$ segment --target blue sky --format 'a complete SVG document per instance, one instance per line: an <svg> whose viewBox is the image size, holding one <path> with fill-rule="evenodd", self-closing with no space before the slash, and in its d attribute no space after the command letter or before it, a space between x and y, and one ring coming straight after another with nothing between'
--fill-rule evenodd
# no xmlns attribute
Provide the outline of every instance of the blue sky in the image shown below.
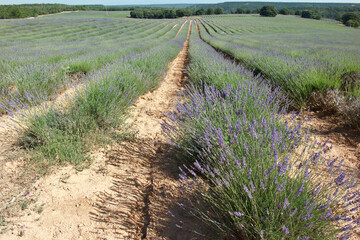
<svg viewBox="0 0 360 240"><path fill-rule="evenodd" d="M103 0L105 1L97 0L0 0L0 4L12 4L35 3L53 3L76 4L92 4L115 5L124 5L147 4L159 4L180 3L213 3L224 2L217 0L174 0L152 0L148 1L142 0ZM312 0L314 1L308 0L242 0L248 2L254 1L261 2L328 2L349 3L360 3L360 0ZM240 0L234 1L239 2ZM225 0L228 2L230 0Z"/></svg>

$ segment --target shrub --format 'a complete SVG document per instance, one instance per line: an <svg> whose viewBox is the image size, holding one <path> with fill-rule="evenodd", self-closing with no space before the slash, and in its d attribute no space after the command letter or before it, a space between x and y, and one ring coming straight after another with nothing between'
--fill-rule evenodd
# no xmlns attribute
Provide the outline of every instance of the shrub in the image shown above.
<svg viewBox="0 0 360 240"><path fill-rule="evenodd" d="M260 10L260 14L261 16L270 17L275 17L278 13L277 9L273 6L266 5L268 6L263 6Z"/></svg>
<svg viewBox="0 0 360 240"><path fill-rule="evenodd" d="M215 10L212 8L208 8L206 11L207 16L208 15L212 15L215 14Z"/></svg>
<svg viewBox="0 0 360 240"><path fill-rule="evenodd" d="M353 12L349 12L344 14L343 14L341 18L342 23L348 26L351 26L353 24L360 23L360 17L358 13ZM349 24L348 21L351 21Z"/></svg>
<svg viewBox="0 0 360 240"><path fill-rule="evenodd" d="M321 19L321 17L318 11L316 10L304 10L303 12L302 10L301 17L303 18L307 18L319 20Z"/></svg>
<svg viewBox="0 0 360 240"><path fill-rule="evenodd" d="M243 14L247 11L243 8L237 8L236 13L239 14Z"/></svg>
<svg viewBox="0 0 360 240"><path fill-rule="evenodd" d="M301 10L297 10L296 12L295 10L295 15L300 16L302 15L302 11Z"/></svg>
<svg viewBox="0 0 360 240"><path fill-rule="evenodd" d="M224 14L224 9L219 7L216 8L214 13L218 15L220 14Z"/></svg>
<svg viewBox="0 0 360 240"><path fill-rule="evenodd" d="M285 15L289 15L290 14L290 10L286 8L282 8L279 12L280 14Z"/></svg>
<svg viewBox="0 0 360 240"><path fill-rule="evenodd" d="M250 82L226 85L221 91L211 86L190 90L188 102L177 107L177 112L170 115L173 124L165 125L164 129L182 151L187 152L195 162L191 165L183 168L181 175L184 191L193 193L204 202L204 208L200 207L196 210L203 220L207 221L224 236L232 237L238 239L245 235L247 239L332 239L338 236L346 236L358 223L359 219L351 218L358 208L356 199L360 196L352 189L357 185L353 178L341 169L341 163L335 166L336 160L326 160L321 156L327 149L326 143L315 143L295 151L300 146L301 140L308 141L309 137L301 131L301 123L298 124L277 114L278 109L275 94L264 91L260 86ZM330 181L325 181L318 174L321 168L326 168L330 176L323 173ZM345 223L341 228L339 223Z"/></svg>
<svg viewBox="0 0 360 240"><path fill-rule="evenodd" d="M355 27L353 28L359 27L360 23L358 21L354 20L348 20L345 25L351 27Z"/></svg>

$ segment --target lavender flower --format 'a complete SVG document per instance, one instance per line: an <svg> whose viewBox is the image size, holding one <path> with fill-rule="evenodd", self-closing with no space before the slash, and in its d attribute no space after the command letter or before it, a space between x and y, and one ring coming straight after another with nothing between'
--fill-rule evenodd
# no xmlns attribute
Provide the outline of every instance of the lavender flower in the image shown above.
<svg viewBox="0 0 360 240"><path fill-rule="evenodd" d="M283 210L287 210L286 209L290 204L288 198L285 198L283 205Z"/></svg>
<svg viewBox="0 0 360 240"><path fill-rule="evenodd" d="M251 193L247 187L247 186L244 185L243 187L245 191L248 195L250 199L253 199L253 197Z"/></svg>
<svg viewBox="0 0 360 240"><path fill-rule="evenodd" d="M302 192L304 189L304 184L303 182L299 189L297 193L296 192L296 196L300 196Z"/></svg>
<svg viewBox="0 0 360 240"><path fill-rule="evenodd" d="M292 211L294 212L291 212L290 216L293 217L296 213L298 209L296 208Z"/></svg>
<svg viewBox="0 0 360 240"><path fill-rule="evenodd" d="M290 233L288 228L284 225L283 225L282 229L286 235Z"/></svg>
<svg viewBox="0 0 360 240"><path fill-rule="evenodd" d="M239 217L245 216L244 215L244 214L240 212L234 212L235 215Z"/></svg>

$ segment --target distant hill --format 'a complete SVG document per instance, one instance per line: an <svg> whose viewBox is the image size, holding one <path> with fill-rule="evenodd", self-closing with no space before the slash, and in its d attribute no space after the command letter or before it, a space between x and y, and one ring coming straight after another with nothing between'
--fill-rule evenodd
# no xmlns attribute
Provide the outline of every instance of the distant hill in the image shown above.
<svg viewBox="0 0 360 240"><path fill-rule="evenodd" d="M258 13L260 8L261 8L265 5L271 5L275 6L279 10L285 8L296 11L298 10L302 11L305 10L316 10L320 17L335 19L340 20L342 15L347 12L358 12L360 15L360 3L309 3L281 2L222 2L224 3L210 4L170 4L128 5L119 5L105 6L101 5L87 6L89 10L111 11L115 11L126 10L131 11L140 8L164 8L168 9L177 8L185 8L189 7L193 9L192 11L194 15L196 11L195 9L199 9L204 8L204 9L213 8L215 9L219 7L223 9L225 13L230 13L235 12L238 8L242 8L246 10L250 10L254 13Z"/></svg>
<svg viewBox="0 0 360 240"><path fill-rule="evenodd" d="M198 4L191 6L194 8L215 8L219 7L223 8L226 13L230 13L238 8L248 9L253 10L262 8L265 5L273 5L279 10L283 8L287 8L294 11L299 10L308 10L312 9L317 10L321 17L335 19L339 20L341 17L341 15L347 12L360 12L360 4L356 3L306 3L284 2L223 2L225 3L211 4Z"/></svg>
<svg viewBox="0 0 360 240"><path fill-rule="evenodd" d="M295 10L319 8L324 8L343 7L347 7L351 8L356 7L360 8L360 4L354 3L304 3L284 2L223 2L225 3L211 4L196 4L192 5L192 7L201 8L214 8L219 7L223 8L226 12L230 12L239 8L249 9L252 10L263 7L265 5L271 5L276 7L277 9L286 8Z"/></svg>
<svg viewBox="0 0 360 240"><path fill-rule="evenodd" d="M193 7L196 5L194 4L152 4L148 5L145 4L141 5L108 5L106 6L113 7L147 7L164 8L175 8L173 7L180 8Z"/></svg>
<svg viewBox="0 0 360 240"><path fill-rule="evenodd" d="M277 9L286 8L296 10L301 9L324 8L342 7L346 7L351 8L356 7L360 8L360 3L306 3L284 2L222 2L224 3L210 4L153 4L145 5L147 4L139 5L107 5L110 7L149 7L172 8L184 8L188 7L195 8L213 8L220 7L224 9L225 11L230 13L232 10L236 10L237 8L241 8L253 10L263 7L265 5L274 5Z"/></svg>

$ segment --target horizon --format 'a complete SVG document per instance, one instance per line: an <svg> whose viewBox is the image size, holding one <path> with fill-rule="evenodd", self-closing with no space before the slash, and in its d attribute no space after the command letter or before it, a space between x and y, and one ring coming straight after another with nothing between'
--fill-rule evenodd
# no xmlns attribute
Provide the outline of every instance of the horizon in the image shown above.
<svg viewBox="0 0 360 240"><path fill-rule="evenodd" d="M277 3L281 2L298 3L340 3L347 4L352 3L356 4L360 3L360 0L345 1L333 0L319 0L315 1L303 0L276 0L278 1L270 0L257 0L235 1L228 1L206 0L188 0L182 1L172 2L168 0L156 0L150 1L138 0L134 1L122 0L107 0L99 2L98 0L79 0L75 1L69 0L50 0L44 1L40 0L36 1L18 0L14 0L8 1L0 0L0 5L7 5L30 4L56 4L79 5L95 5L118 6L125 6L148 5L153 5L176 4L217 4L227 2L256 2Z"/></svg>

